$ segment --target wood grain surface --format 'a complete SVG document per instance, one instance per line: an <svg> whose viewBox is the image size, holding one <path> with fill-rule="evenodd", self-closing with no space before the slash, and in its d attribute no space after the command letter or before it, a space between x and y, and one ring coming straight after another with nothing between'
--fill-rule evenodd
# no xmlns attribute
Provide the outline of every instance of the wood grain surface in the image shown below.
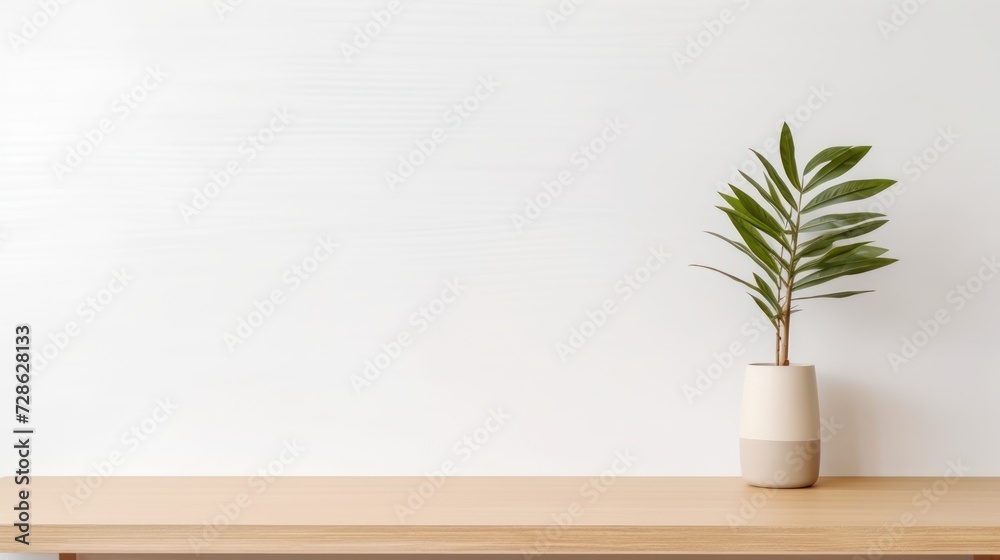
<svg viewBox="0 0 1000 560"><path fill-rule="evenodd" d="M108 478L86 499L77 498L79 478L45 477L32 480L32 552L227 553L479 553L535 555L545 553L823 553L890 554L894 553L993 554L1000 552L1000 478L824 478L812 489L776 491L753 488L734 478L619 478L602 485L599 479L564 477L454 477L434 489L426 478L351 478L301 477L273 479L263 487L246 478ZM12 515L7 512L0 550L10 550L13 536ZM1 482L3 495L13 495L12 479ZM423 504L412 497L423 492Z"/></svg>

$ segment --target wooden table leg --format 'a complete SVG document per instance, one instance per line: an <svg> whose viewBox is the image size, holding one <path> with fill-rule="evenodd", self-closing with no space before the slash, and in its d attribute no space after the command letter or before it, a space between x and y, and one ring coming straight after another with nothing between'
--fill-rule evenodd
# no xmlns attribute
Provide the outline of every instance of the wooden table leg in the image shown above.
<svg viewBox="0 0 1000 560"><path fill-rule="evenodd" d="M75 553L60 553L59 556L59 560L76 560L77 556Z"/></svg>
<svg viewBox="0 0 1000 560"><path fill-rule="evenodd" d="M975 555L973 560L1000 560L1000 555Z"/></svg>

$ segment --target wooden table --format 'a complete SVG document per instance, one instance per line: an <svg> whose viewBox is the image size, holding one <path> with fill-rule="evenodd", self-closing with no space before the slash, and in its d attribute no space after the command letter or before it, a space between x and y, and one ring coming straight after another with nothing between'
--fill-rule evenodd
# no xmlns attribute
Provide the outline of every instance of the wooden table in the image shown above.
<svg viewBox="0 0 1000 560"><path fill-rule="evenodd" d="M424 478L119 478L93 479L32 478L30 547L15 542L14 511L5 505L0 551L78 553L501 553L523 555L575 553L780 553L887 554L1000 554L1000 478L823 478L813 489L767 490L749 487L736 478L691 478L457 477L434 481ZM10 504L20 487L7 477L0 482L3 498Z"/></svg>

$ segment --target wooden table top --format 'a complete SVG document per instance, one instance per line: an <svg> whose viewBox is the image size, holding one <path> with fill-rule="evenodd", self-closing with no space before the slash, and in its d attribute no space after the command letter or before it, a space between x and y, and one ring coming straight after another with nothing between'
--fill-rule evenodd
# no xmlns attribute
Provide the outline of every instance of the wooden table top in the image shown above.
<svg viewBox="0 0 1000 560"><path fill-rule="evenodd" d="M735 478L620 477L607 479L574 477L451 477L438 482L425 478L371 477L202 478L198 477L90 479L92 491L81 478L33 477L30 484L31 547L16 543L15 510L4 506L0 551L38 552L219 553L273 552L294 553L500 553L532 556L543 553L881 553L1000 554L1000 478L900 478L826 477L810 489L774 490L754 488ZM0 492L10 504L21 488L10 478L0 479Z"/></svg>

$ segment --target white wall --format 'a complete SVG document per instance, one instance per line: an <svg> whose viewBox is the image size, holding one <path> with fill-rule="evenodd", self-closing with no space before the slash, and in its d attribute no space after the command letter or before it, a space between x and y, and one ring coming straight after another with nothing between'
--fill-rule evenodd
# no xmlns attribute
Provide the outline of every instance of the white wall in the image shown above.
<svg viewBox="0 0 1000 560"><path fill-rule="evenodd" d="M0 58L0 285L5 333L21 322L32 323L36 348L33 410L35 474L86 474L115 456L114 475L249 474L279 458L287 441L303 448L283 474L424 474L452 460L459 475L585 475L609 468L618 450L636 456L630 475L737 475L737 422L743 363L769 359L773 342L744 325L756 315L752 301L725 280L685 265L699 261L746 271L745 262L701 230L727 230L714 191L792 113L801 156L839 143L875 146L856 176L900 178L906 190L887 203L892 222L875 236L901 263L841 286L879 290L857 299L810 304L796 319L792 359L819 365L823 416L841 426L824 449L824 474L941 475L952 461L968 466L970 475L1000 475L1000 446L995 445L1000 281L988 282L960 309L947 295L1000 252L996 167L1000 3L981 1L930 1L885 38L878 23L893 16L893 1L589 1L553 29L546 18L556 1L411 1L365 49L348 63L342 48L385 2L247 0L220 20L209 0L144 3L104 0L68 4L15 52L9 40L39 8L32 0L3 2L4 55ZM555 348L608 297L620 309L565 363ZM394 192L383 175L438 126L447 138ZM518 233L510 218L564 170L575 179L538 219ZM941 308L950 319L910 362L894 371L887 356ZM359 395L350 382L387 342L406 331L414 341ZM188 224L179 209L233 159L243 170ZM59 180L52 166L104 118L113 126L90 156ZM224 339L274 289L287 299L232 353ZM678 68L674 55L725 9L735 18L691 64ZM237 150L282 107L295 117L252 162ZM325 235L340 246L296 291L282 274L311 254ZM411 313L430 304L452 277L465 289L424 332L410 322ZM610 118L628 127L582 172L571 154L601 133ZM615 285L661 248L672 255L627 302ZM481 79L499 83L456 128L444 113L475 91ZM148 67L161 68L163 78L127 113L114 101L142 83ZM477 451L459 443L486 423L492 409L510 417ZM98 312L86 308L122 269L133 279ZM958 136L924 172L913 165L944 130ZM688 400L683 390L718 359L725 363L703 395ZM69 340L43 368L38 358L45 343ZM171 414L154 413L160 401L177 407ZM732 360L724 354L736 343L746 351ZM142 439L121 436L137 425ZM72 320L76 336L59 335Z"/></svg>

